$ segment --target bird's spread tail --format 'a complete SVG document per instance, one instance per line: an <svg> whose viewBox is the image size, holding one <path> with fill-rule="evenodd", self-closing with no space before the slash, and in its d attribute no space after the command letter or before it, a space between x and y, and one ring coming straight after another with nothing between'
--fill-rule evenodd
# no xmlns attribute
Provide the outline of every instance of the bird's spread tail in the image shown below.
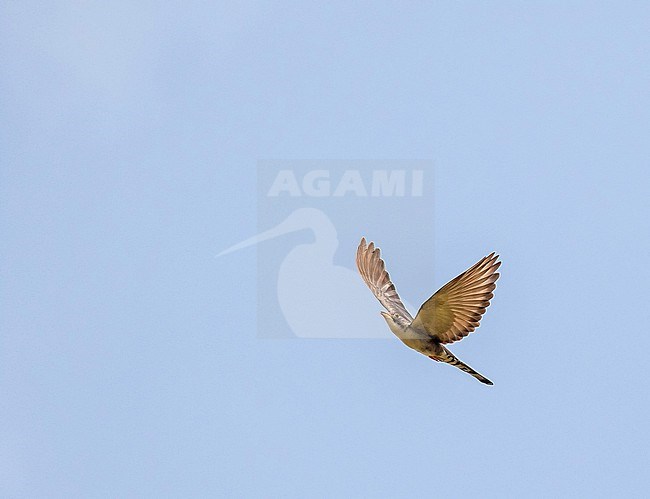
<svg viewBox="0 0 650 499"><path fill-rule="evenodd" d="M476 371L453 355L450 351L443 347L443 353L438 357L430 356L431 359L441 362L444 362L456 367L465 372L471 375L477 379L481 382L488 385L494 385L491 381Z"/></svg>

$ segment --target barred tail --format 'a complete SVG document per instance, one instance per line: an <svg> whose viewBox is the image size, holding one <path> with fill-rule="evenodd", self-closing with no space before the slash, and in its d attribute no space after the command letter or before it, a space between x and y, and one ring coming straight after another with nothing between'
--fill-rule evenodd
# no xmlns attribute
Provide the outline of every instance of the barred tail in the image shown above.
<svg viewBox="0 0 650 499"><path fill-rule="evenodd" d="M442 346L442 352L440 357L429 356L430 358L437 361L444 362L456 367L465 372L471 375L477 379L481 382L488 385L494 385L491 381L476 371L466 364L461 361L456 357L448 350Z"/></svg>

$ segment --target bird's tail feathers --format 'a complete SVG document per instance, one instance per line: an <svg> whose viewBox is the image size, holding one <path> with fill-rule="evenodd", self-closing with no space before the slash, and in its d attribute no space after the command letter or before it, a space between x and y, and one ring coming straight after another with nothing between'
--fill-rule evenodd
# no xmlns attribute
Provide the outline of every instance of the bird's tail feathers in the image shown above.
<svg viewBox="0 0 650 499"><path fill-rule="evenodd" d="M453 355L450 351L443 347L443 351L441 357L436 357L430 356L430 358L437 361L444 362L456 367L465 372L471 375L477 379L481 382L488 385L494 385L491 381L484 376L479 373Z"/></svg>

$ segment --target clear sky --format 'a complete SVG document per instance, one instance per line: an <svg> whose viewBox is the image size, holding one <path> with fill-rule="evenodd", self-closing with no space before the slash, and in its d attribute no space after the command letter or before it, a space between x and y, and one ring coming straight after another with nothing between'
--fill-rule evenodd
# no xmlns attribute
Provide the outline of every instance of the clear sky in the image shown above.
<svg viewBox="0 0 650 499"><path fill-rule="evenodd" d="M320 6L283 2L19 2L0 4L0 496L9 497L647 497L650 493L649 279L650 9L645 2L330 2ZM258 293L255 248L216 258L216 253L258 232L256 162L263 159L427 159L434 163L435 191L431 210L394 212L409 236L395 238L396 219L373 230L375 239L391 241L389 267L401 292L414 304L492 249L503 255L502 277L480 330L450 349L496 383L488 388L461 372L409 351L395 339L261 339L256 318L267 297ZM341 239L336 261L350 268L358 234ZM417 247L421 228L434 229L433 242ZM296 233L281 244L308 236ZM433 262L435 275L421 270Z"/></svg>

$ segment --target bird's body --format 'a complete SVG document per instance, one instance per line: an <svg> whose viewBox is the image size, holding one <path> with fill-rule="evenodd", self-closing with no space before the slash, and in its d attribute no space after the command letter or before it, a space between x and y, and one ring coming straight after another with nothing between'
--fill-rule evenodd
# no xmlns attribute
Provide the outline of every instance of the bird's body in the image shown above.
<svg viewBox="0 0 650 499"><path fill-rule="evenodd" d="M500 265L494 253L482 259L469 269L445 285L422 305L414 319L403 305L380 256L380 251L372 242L367 245L363 237L357 251L357 267L363 279L376 297L389 312L381 312L391 331L407 346L436 361L448 363L468 373L486 384L492 385L492 382L455 357L443 344L460 340L478 327L481 318L487 307L499 275L496 271Z"/></svg>

